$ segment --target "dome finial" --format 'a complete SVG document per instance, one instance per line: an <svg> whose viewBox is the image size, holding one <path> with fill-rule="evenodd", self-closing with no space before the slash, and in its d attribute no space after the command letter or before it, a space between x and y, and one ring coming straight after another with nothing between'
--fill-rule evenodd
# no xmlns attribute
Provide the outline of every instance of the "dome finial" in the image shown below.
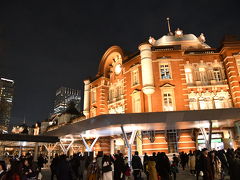
<svg viewBox="0 0 240 180"><path fill-rule="evenodd" d="M170 22L170 18L169 17L165 18L167 19L168 27L168 31L169 31L168 35L173 35L173 33L171 31Z"/></svg>

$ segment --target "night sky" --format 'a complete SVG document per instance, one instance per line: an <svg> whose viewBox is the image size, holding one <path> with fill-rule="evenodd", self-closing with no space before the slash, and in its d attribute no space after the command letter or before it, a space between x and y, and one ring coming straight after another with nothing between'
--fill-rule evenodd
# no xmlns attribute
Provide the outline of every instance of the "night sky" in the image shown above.
<svg viewBox="0 0 240 180"><path fill-rule="evenodd" d="M15 86L14 103L11 124L18 124L23 123L24 115L28 124L46 119L53 110L53 106L56 89L62 86L79 89L83 89L83 79L89 76L95 76L97 73L98 65L104 52L112 45L118 45L128 52L132 52L136 51L140 43L147 40L150 35L157 39L167 33L166 17L170 17L171 21L172 31L178 28L182 29L184 33L192 33L198 36L203 32L206 36L207 44L213 47L219 47L224 34L240 34L240 17L238 1L186 1L180 0L176 1L150 0L145 1L101 0L56 1L50 0L31 0L27 1L15 0L0 0L0 45L5 51L1 52L0 61L0 77L9 78L15 80Z"/></svg>

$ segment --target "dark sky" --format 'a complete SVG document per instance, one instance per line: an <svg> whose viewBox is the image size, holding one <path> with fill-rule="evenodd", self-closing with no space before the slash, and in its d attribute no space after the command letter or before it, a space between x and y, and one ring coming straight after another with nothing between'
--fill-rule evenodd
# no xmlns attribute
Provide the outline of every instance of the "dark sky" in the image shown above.
<svg viewBox="0 0 240 180"><path fill-rule="evenodd" d="M218 47L221 40L225 34L240 34L240 17L238 1L204 1L187 1L179 0L175 1L151 0L139 1L107 0L80 0L76 1L32 0L27 1L11 0L0 0L0 37L2 42L5 42L5 56L0 56L0 76L15 80L15 84L14 105L12 115L12 124L21 123L25 115L27 123L31 123L45 119L53 109L54 98L56 89L61 86L65 86L82 90L83 86L82 80L89 76L94 76L97 72L98 64L102 56L106 49L113 45L119 45L124 49L131 52L136 51L140 43L147 40L150 35L158 39L158 38L167 33L166 17L170 17L173 31L178 27L186 33L192 33L198 36L202 32L205 34L208 44L214 47Z"/></svg>

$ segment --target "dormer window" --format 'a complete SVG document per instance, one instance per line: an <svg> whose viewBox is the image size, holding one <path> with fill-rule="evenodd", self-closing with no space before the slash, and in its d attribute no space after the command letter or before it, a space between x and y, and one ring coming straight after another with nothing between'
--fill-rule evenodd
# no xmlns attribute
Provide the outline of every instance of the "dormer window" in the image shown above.
<svg viewBox="0 0 240 180"><path fill-rule="evenodd" d="M183 31L178 28L175 32L175 36L179 38L183 36Z"/></svg>

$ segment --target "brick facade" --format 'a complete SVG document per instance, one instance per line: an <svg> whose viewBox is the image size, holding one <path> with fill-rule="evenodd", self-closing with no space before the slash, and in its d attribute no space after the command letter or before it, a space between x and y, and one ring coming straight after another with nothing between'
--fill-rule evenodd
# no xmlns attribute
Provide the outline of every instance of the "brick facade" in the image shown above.
<svg viewBox="0 0 240 180"><path fill-rule="evenodd" d="M173 41L168 43L168 45L156 45L146 43L140 46L140 50L131 55L126 55L120 47L116 46L110 47L103 56L99 66L99 71L95 78L90 81L89 104L89 117L93 117L98 115L112 113L159 112L169 110L176 111L202 109L240 107L240 86L239 84L240 78L239 74L240 70L237 64L237 58L240 62L240 41L234 40L228 42L224 42L220 49L211 48L199 40L193 35L183 35L182 41ZM169 153L168 144L164 134L157 133L153 143L150 142L146 136L143 136L142 143L142 152L150 153L159 151ZM183 151L196 150L195 140L191 139L191 130L186 130L186 132L179 133L178 144L178 150ZM102 146L97 143L95 149L110 152L105 143ZM153 82L151 82L151 77L144 77L143 74L143 68L152 68L148 69L144 73L152 73ZM144 92L142 88L151 88L151 93ZM193 37L193 41L189 40L189 47L187 41L183 40L189 37ZM146 48L141 46L150 47L150 51ZM165 68L161 72L161 67ZM151 85L147 85L148 80ZM135 150L135 144L132 149ZM148 61L144 62L147 57ZM201 48L198 44L202 44Z"/></svg>

